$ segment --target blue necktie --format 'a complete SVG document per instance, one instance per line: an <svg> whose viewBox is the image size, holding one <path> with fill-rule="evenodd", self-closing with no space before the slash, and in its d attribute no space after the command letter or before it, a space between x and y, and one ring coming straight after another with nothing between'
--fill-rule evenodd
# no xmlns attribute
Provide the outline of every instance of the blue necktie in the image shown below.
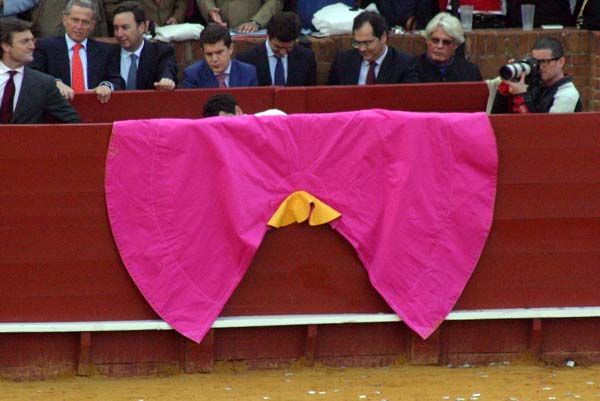
<svg viewBox="0 0 600 401"><path fill-rule="evenodd" d="M127 79L126 89L129 90L133 90L137 89L137 83L136 85L137 77L137 65L136 61L138 57L135 53L130 55L131 59L131 64L128 72Z"/></svg>
<svg viewBox="0 0 600 401"><path fill-rule="evenodd" d="M280 57L275 56L276 60L275 72L274 77L274 85L279 86L285 86L285 79L284 72L283 63Z"/></svg>

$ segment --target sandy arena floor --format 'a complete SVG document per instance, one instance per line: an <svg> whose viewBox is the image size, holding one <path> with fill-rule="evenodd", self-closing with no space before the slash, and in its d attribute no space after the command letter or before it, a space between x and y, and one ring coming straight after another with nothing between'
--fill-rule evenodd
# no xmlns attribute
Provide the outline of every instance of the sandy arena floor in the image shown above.
<svg viewBox="0 0 600 401"><path fill-rule="evenodd" d="M235 369L226 365L219 365L212 374L184 374L168 377L122 378L117 379L98 376L31 382L17 382L0 381L0 400L21 401L82 401L91 400L114 401L217 401L224 400L247 401L279 400L294 401L349 401L358 400L395 401L412 400L426 401L547 400L600 400L600 366L582 367L549 367L527 363L500 363L485 366L463 367L419 367L403 365L386 368L292 368L284 370L251 371Z"/></svg>

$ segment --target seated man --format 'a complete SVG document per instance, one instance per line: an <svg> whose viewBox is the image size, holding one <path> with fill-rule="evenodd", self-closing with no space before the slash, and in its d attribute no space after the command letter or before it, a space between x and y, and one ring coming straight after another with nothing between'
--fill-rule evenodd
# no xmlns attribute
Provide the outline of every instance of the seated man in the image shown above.
<svg viewBox="0 0 600 401"><path fill-rule="evenodd" d="M472 81L481 81L482 77L478 67L465 59L464 57L456 55L456 49L465 42L464 32L460 20L450 14L443 12L436 15L428 24L425 30L425 36L427 44L427 52L417 59L417 69L420 82L449 82Z"/></svg>
<svg viewBox="0 0 600 401"><path fill-rule="evenodd" d="M33 60L34 44L34 38L30 30L31 24L15 18L2 20L0 27L0 124L36 124L44 122L43 118L46 113L61 122L70 123L76 123L80 121L79 115L59 92L52 77L25 66Z"/></svg>
<svg viewBox="0 0 600 401"><path fill-rule="evenodd" d="M261 86L277 85L284 86L307 86L316 84L316 62L314 53L310 50L295 43L300 36L301 24L297 15L291 12L282 12L272 17L267 24L268 37L267 41L253 48L241 52L236 55L237 60L254 65L257 70L257 78Z"/></svg>
<svg viewBox="0 0 600 401"><path fill-rule="evenodd" d="M137 2L129 1L123 3L115 9L113 20L114 34L118 44L113 47L113 60L119 64L121 77L126 81L126 90L147 89L155 89L165 91L175 90L177 80L177 62L175 58L174 50L170 45L156 42L151 42L144 40L144 33L146 29L146 17L143 9Z"/></svg>
<svg viewBox="0 0 600 401"><path fill-rule="evenodd" d="M563 69L566 61L562 44L557 39L550 37L540 37L535 43L531 52L531 57L535 62L530 74L523 72L517 81L505 80L499 86L491 113L563 113L581 111L582 106L579 94L570 76L565 76Z"/></svg>
<svg viewBox="0 0 600 401"><path fill-rule="evenodd" d="M199 40L202 47L205 59L195 63L188 67L184 71L184 88L218 88L252 86L257 86L256 69L254 66L230 58L233 52L233 44L228 30L220 25L210 25L201 32Z"/></svg>
<svg viewBox="0 0 600 401"><path fill-rule="evenodd" d="M66 32L65 36L57 37L43 38L36 41L36 49L31 67L54 77L60 92L66 99L73 99L76 92L83 92L90 89L96 93L101 103L108 102L112 91L122 89L124 84L118 70L111 61L111 45L93 40L88 37L94 29L97 12L96 4L91 0L70 0L65 9L62 21Z"/></svg>
<svg viewBox="0 0 600 401"><path fill-rule="evenodd" d="M338 52L332 64L328 80L328 85L352 85L406 83L418 82L418 77L415 65L415 57L386 45L387 39L386 21L378 13L366 11L358 15L353 22L353 45L354 49Z"/></svg>
<svg viewBox="0 0 600 401"><path fill-rule="evenodd" d="M233 28L242 32L254 32L263 28L271 17L282 10L283 6L283 0L196 0L199 9L204 19L208 22L212 21L221 26Z"/></svg>

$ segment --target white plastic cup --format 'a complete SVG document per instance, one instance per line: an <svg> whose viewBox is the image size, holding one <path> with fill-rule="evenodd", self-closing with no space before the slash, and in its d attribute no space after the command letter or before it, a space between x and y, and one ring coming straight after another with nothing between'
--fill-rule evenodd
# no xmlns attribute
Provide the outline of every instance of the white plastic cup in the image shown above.
<svg viewBox="0 0 600 401"><path fill-rule="evenodd" d="M465 32L469 32L472 31L473 13L474 9L472 5L461 5L459 8L460 18L462 27Z"/></svg>
<svg viewBox="0 0 600 401"><path fill-rule="evenodd" d="M533 29L533 25L535 12L535 5L531 4L522 4L521 7L522 25L522 29L526 31L530 31Z"/></svg>

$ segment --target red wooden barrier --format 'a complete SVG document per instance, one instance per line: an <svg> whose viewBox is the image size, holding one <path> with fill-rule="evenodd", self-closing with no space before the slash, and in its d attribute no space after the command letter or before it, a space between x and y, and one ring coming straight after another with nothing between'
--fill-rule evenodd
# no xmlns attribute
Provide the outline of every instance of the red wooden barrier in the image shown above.
<svg viewBox="0 0 600 401"><path fill-rule="evenodd" d="M127 320L157 319L123 268L112 239L105 209L103 188L105 155L111 128L109 124L61 126L13 126L0 128L0 256L0 322ZM600 270L600 131L600 113L584 113L576 115L495 116L491 118L497 137L500 163L496 210L491 234L477 267L455 309L599 306ZM0 334L0 374L29 375L34 371L47 375L76 370L86 373L86 363L107 374L149 373L177 365L189 372L209 369L213 359L252 359L255 363L271 364L303 356L327 363L351 363L360 359L369 363L388 363L401 355L416 363L493 359L528 352L539 353L547 359L561 360L567 356L600 361L599 318L532 321L445 322L432 338L421 342L401 323L311 327L289 327L218 330L197 347L173 332L101 333L79 337L79 333L53 334ZM269 231L243 280L223 311L222 316L316 313L391 312L370 285L365 272L349 244L330 228L297 225Z"/></svg>
<svg viewBox="0 0 600 401"><path fill-rule="evenodd" d="M224 92L232 94L246 113L254 113L272 108L278 108L288 113L312 113L357 110L371 108L382 108L394 110L419 111L460 112L485 111L488 93L487 86L482 82L475 83L441 84L383 85L368 87L347 86L327 87L278 88L274 87L211 89L199 89L177 90L173 92L141 91L126 91L114 93L107 104L100 104L93 93L77 95L73 103L85 123L97 123L131 119L156 118L201 118L204 103L216 93Z"/></svg>

